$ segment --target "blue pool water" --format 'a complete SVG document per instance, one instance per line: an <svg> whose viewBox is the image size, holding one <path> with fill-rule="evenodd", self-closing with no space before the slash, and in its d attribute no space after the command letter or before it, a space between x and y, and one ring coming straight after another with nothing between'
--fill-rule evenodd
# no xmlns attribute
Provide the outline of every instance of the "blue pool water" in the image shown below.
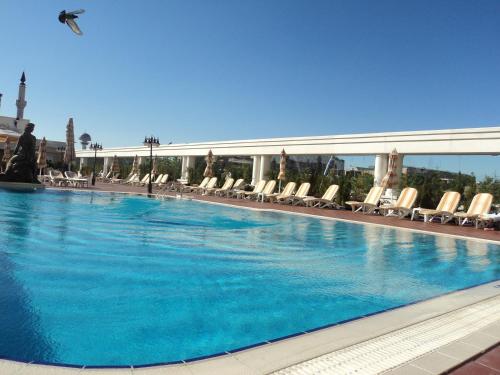
<svg viewBox="0 0 500 375"><path fill-rule="evenodd" d="M159 201L143 197L96 193L52 192L25 194L0 191L0 225L2 236L0 244L0 357L29 361L87 365L137 365L180 360L222 352L372 313L500 278L500 246L359 224L332 221L268 212L260 212L179 200Z"/></svg>

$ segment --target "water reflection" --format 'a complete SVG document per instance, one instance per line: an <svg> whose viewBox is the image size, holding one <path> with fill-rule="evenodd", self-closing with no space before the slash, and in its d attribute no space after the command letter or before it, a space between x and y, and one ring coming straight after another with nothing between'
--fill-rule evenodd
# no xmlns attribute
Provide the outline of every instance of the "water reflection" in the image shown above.
<svg viewBox="0 0 500 375"><path fill-rule="evenodd" d="M395 236L398 246L399 249L413 249L414 246L413 241L414 243L413 232L405 230L397 230Z"/></svg>
<svg viewBox="0 0 500 375"><path fill-rule="evenodd" d="M488 256L489 253L488 248L488 243L486 242L470 240L466 240L465 244L470 266L474 271L481 271L487 266L491 264L491 262Z"/></svg>
<svg viewBox="0 0 500 375"><path fill-rule="evenodd" d="M436 237L436 249L438 257L441 261L450 261L454 260L457 256L457 243L456 239L452 237L442 236L437 235Z"/></svg>

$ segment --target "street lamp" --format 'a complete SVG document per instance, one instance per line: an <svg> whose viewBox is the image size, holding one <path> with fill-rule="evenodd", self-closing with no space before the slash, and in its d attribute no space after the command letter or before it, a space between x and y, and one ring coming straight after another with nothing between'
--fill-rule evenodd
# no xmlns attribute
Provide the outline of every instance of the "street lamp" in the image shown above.
<svg viewBox="0 0 500 375"><path fill-rule="evenodd" d="M91 182L92 186L96 186L95 185L96 176L95 178L96 171L96 163L97 151L101 151L102 149L102 144L95 143L91 143L90 145L90 149L93 150L94 150L94 158L93 169L92 180Z"/></svg>
<svg viewBox="0 0 500 375"><path fill-rule="evenodd" d="M149 174L148 193L152 195L152 169L153 157L152 150L153 146L157 147L160 145L159 138L151 137L145 137L143 142L144 146L148 146L149 144L150 150L150 169Z"/></svg>

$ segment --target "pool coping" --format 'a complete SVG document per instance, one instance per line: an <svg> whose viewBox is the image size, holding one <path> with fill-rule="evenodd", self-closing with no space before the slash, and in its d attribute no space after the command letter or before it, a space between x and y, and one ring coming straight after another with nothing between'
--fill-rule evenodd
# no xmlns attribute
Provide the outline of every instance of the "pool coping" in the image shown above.
<svg viewBox="0 0 500 375"><path fill-rule="evenodd" d="M168 369L174 374L266 374L384 335L391 333L397 334L399 330L465 307L500 296L500 279L480 285L452 292L440 296L394 308L320 328L301 334L270 341L258 346L252 346L210 356L196 358L175 363L138 366L105 367L48 365L37 363L27 363L0 358L0 374L11 374L4 370L16 369L21 372L14 372L19 375L38 374L45 374L49 369L51 374L93 373L98 374L166 374ZM482 347L477 347L477 354L500 342L500 316L495 326L498 338L491 339ZM450 369L472 357L463 355ZM420 358L401 364L405 369Z"/></svg>

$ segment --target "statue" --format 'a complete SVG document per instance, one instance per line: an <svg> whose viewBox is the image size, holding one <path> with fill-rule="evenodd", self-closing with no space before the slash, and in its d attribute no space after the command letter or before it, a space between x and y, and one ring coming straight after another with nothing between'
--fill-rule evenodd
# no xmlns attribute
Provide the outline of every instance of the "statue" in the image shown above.
<svg viewBox="0 0 500 375"><path fill-rule="evenodd" d="M0 174L0 181L11 182L18 182L39 184L36 174L37 165L36 162L36 137L31 134L34 130L35 124L29 122L25 127L24 133L20 137L14 151L14 155L7 163L5 173Z"/></svg>

